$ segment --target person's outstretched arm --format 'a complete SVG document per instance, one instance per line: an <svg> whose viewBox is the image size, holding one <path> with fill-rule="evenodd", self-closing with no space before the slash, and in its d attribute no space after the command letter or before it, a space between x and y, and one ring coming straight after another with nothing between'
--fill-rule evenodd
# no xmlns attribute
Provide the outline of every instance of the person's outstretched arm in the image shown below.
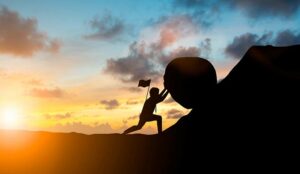
<svg viewBox="0 0 300 174"><path fill-rule="evenodd" d="M164 100L167 96L169 92L168 92L166 88L165 87L159 95L160 97L160 102Z"/></svg>

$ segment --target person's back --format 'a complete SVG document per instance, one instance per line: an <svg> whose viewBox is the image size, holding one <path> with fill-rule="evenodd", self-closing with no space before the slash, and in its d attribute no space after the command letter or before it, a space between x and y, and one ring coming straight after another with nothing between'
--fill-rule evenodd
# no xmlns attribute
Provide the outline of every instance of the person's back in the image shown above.
<svg viewBox="0 0 300 174"><path fill-rule="evenodd" d="M160 102L159 98L160 100L160 98L156 96L152 96L146 100L143 107L141 114L143 115L147 115L152 114L156 107L156 104Z"/></svg>

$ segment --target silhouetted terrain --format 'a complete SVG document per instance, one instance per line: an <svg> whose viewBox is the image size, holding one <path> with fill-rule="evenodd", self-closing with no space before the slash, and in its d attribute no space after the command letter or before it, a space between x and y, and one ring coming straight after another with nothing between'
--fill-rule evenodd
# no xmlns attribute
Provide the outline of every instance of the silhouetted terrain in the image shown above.
<svg viewBox="0 0 300 174"><path fill-rule="evenodd" d="M261 46L254 46L249 49L225 79L218 84L215 92L211 95L209 100L205 99L202 103L203 98L199 97L199 106L195 108L193 113L190 114L192 118L183 118L175 125L167 130L168 134L173 134L180 129L189 129L187 133L196 132L202 132L203 126L205 130L212 129L209 133L221 134L219 133L243 137L247 134L250 136L260 136L266 133L270 136L280 132L281 133L285 132L287 137L295 133L297 127L298 121L299 104L300 94L300 44L295 46L283 47Z"/></svg>
<svg viewBox="0 0 300 174"><path fill-rule="evenodd" d="M188 161L188 159L180 159L181 153L186 153L188 151L175 151L181 148L179 143L178 145L176 138L141 135L130 135L130 136L114 134L102 135L88 135L73 133L56 133L36 132L14 131L0 131L0 174L13 173L32 173L54 174L94 173L170 173L179 172L181 167L181 162Z"/></svg>
<svg viewBox="0 0 300 174"><path fill-rule="evenodd" d="M33 132L16 132L12 131L0 132L0 173L73 173L140 173L197 173L221 171L222 173L237 171L241 172L248 171L285 171L292 170L296 163L299 134L298 129L300 86L300 45L285 47L257 46L250 48L240 61L223 81L213 87L214 72L209 63L203 60L199 61L194 58L184 58L174 61L168 72L181 72L176 69L177 63L193 64L198 63L202 64L211 72L206 80L211 82L213 89L207 92L208 87L198 91L192 83L185 83L194 87L183 84L175 90L176 78L181 78L190 82L192 78L170 74L164 79L170 78L167 88L176 100L186 102L187 106L191 105L193 109L190 114L181 118L176 124L164 131L162 135L127 135L129 136L115 134L107 135L92 135ZM189 93L193 99L192 104L184 98L186 89L196 90ZM194 84L201 86L198 82Z"/></svg>
<svg viewBox="0 0 300 174"><path fill-rule="evenodd" d="M300 89L300 44L295 46L283 47L261 46L254 46L249 49L240 61L229 74L218 86L218 99L221 103L219 104L225 114L230 115L233 120L228 121L238 126L232 126L244 134L246 133L250 136L263 139L273 137L278 140L281 138L294 137L297 131L298 125L299 109Z"/></svg>
<svg viewBox="0 0 300 174"><path fill-rule="evenodd" d="M199 90L193 91L198 97L198 104L193 109L191 113L181 118L176 124L164 131L164 135L180 137L181 141L185 141L182 150L188 150L192 152L191 154L183 153L180 159L191 159L192 157L198 157L203 160L214 166L213 169L221 169L221 171L233 170L237 169L237 166L241 167L246 171L253 169L262 168L270 170L279 170L280 168L291 169L295 163L292 159L295 154L299 145L298 141L296 137L299 137L299 120L300 78L300 45L285 47L259 46L254 46L249 49L225 79L218 83L214 91L203 90L199 84ZM193 165L184 164L181 168L190 169L198 169L199 163ZM192 89L186 85L185 90ZM196 139L200 144L195 145ZM286 167L287 162L289 167Z"/></svg>

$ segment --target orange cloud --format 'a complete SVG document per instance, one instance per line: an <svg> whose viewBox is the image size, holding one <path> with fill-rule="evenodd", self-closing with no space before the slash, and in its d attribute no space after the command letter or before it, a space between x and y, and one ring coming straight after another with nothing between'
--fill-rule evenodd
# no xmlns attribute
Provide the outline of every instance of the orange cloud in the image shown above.
<svg viewBox="0 0 300 174"><path fill-rule="evenodd" d="M165 47L175 42L178 38L177 33L173 30L169 28L164 28L161 30L160 37L160 43L162 47Z"/></svg>
<svg viewBox="0 0 300 174"><path fill-rule="evenodd" d="M158 46L161 49L163 49L178 41L178 40L186 37L190 35L195 34L198 32L197 26L196 25L189 16L182 15L179 15L175 16L165 17L160 21L158 23L158 27L160 34L160 38Z"/></svg>
<svg viewBox="0 0 300 174"><path fill-rule="evenodd" d="M139 100L133 100L131 99L127 101L126 104L129 105L136 105L142 102Z"/></svg>
<svg viewBox="0 0 300 174"><path fill-rule="evenodd" d="M173 103L176 101L171 97L167 98L165 101L164 99L164 103L168 104Z"/></svg>
<svg viewBox="0 0 300 174"><path fill-rule="evenodd" d="M34 86L38 86L43 85L43 82L41 80L35 79L31 79L27 81L23 81L24 84L26 84Z"/></svg>
<svg viewBox="0 0 300 174"><path fill-rule="evenodd" d="M28 57L32 56L36 52L45 49L50 52L54 51L58 51L60 46L55 40L53 41L50 39L48 37L45 33L38 31L37 26L37 20L33 18L24 18L20 16L17 12L12 11L5 7L1 7L0 10L0 53L10 54L21 57Z"/></svg>
<svg viewBox="0 0 300 174"><path fill-rule="evenodd" d="M101 100L100 103L105 106L105 109L110 110L114 109L120 106L119 100L118 102L116 99L112 99L114 100Z"/></svg>
<svg viewBox="0 0 300 174"><path fill-rule="evenodd" d="M51 119L58 120L70 118L72 117L72 114L70 113L66 113L62 114L46 114L43 116L47 119Z"/></svg>
<svg viewBox="0 0 300 174"><path fill-rule="evenodd" d="M34 97L45 98L62 98L64 96L65 92L59 88L50 89L42 88L44 89L37 88L35 88L30 91L30 95Z"/></svg>
<svg viewBox="0 0 300 174"><path fill-rule="evenodd" d="M181 111L177 109L172 109L168 111L167 114L167 119L178 119L182 117L183 115L184 117L184 113Z"/></svg>

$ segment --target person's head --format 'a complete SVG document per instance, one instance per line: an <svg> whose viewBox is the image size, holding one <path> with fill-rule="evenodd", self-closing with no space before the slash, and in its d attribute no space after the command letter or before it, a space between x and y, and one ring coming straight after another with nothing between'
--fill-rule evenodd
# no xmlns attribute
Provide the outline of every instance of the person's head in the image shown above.
<svg viewBox="0 0 300 174"><path fill-rule="evenodd" d="M150 96L152 97L153 96L157 96L159 93L159 89L155 87L152 87L150 91Z"/></svg>
<svg viewBox="0 0 300 174"><path fill-rule="evenodd" d="M197 57L187 57L183 58L177 58L171 61L167 66L165 71L164 80L164 84L165 88L169 91L173 99L180 104L186 108L193 108L209 99L211 96L216 86L217 82L216 73L214 68L210 62L205 59Z"/></svg>

